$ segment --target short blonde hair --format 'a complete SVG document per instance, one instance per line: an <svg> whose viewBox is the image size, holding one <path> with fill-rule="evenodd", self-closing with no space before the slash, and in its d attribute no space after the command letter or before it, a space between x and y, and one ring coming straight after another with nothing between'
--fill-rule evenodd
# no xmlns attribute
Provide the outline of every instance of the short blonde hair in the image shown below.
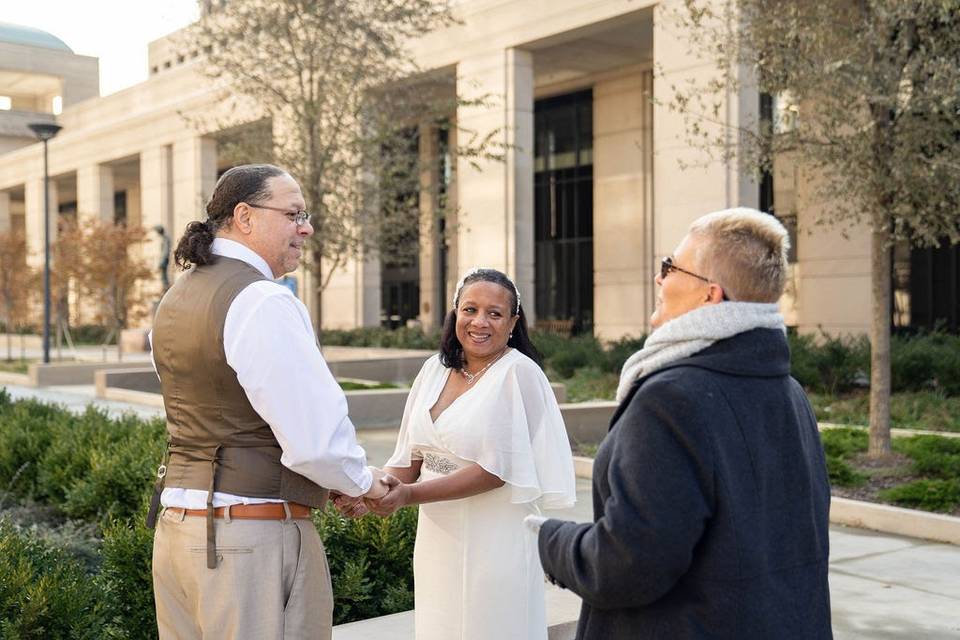
<svg viewBox="0 0 960 640"><path fill-rule="evenodd" d="M712 281L720 285L731 300L750 302L776 302L782 294L785 286L788 266L789 235L784 226L772 215L748 208L732 208L707 214L694 221L689 230L690 234L706 240L697 251L698 268L710 275Z"/></svg>

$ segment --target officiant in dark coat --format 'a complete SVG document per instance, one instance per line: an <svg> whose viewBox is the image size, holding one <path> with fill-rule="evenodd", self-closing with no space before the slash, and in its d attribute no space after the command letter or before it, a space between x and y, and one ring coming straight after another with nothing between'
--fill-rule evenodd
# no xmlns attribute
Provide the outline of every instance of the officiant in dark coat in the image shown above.
<svg viewBox="0 0 960 640"><path fill-rule="evenodd" d="M776 303L783 291L787 266L788 233L773 216L745 208L712 213L697 220L672 257L664 259L656 280L661 289L652 323L655 329L644 346L625 363L618 391L619 407L597 455L593 475L594 523L580 524L550 519L529 522L539 529L539 554L548 577L584 599L576 637L580 640L749 638L804 639L831 638L828 564L830 487L815 417L799 384L790 377L790 356L782 319Z"/></svg>

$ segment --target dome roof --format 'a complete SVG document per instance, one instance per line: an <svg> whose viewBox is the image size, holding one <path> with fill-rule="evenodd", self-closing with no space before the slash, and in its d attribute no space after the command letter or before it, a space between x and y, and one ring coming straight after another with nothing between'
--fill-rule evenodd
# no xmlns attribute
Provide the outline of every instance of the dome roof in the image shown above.
<svg viewBox="0 0 960 640"><path fill-rule="evenodd" d="M51 49L73 53L72 49L61 40L48 32L30 27L0 22L0 43L6 43Z"/></svg>

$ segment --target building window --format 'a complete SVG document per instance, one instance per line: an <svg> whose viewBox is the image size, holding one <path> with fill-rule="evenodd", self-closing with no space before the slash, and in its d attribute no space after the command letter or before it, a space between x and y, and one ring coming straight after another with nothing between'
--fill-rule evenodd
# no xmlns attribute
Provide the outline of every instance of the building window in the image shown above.
<svg viewBox="0 0 960 640"><path fill-rule="evenodd" d="M62 96L53 96L51 103L52 114L57 115L61 115L63 106L63 101Z"/></svg>
<svg viewBox="0 0 960 640"><path fill-rule="evenodd" d="M381 176L381 204L383 220L381 227L381 325L393 329L404 326L407 321L418 317L420 300L419 235L419 178L418 174L419 144L418 128L412 127L404 131L394 139L382 146L382 156L389 159Z"/></svg>
<svg viewBox="0 0 960 640"><path fill-rule="evenodd" d="M789 204L785 207L777 208L774 174L772 167L761 171L758 198L759 210L777 217L788 231L790 244L788 255L788 262L792 264L797 262L797 246L798 242L797 219ZM759 97L759 114L761 131L770 132L777 126L779 121L775 121L777 102L771 94L761 93Z"/></svg>
<svg viewBox="0 0 960 640"><path fill-rule="evenodd" d="M593 329L593 235L592 90L537 101L535 105L535 268L536 286L535 305L538 323L574 332L589 331Z"/></svg>
<svg viewBox="0 0 960 640"><path fill-rule="evenodd" d="M121 225L126 225L128 217L127 204L127 191L119 191L114 193L114 224Z"/></svg>
<svg viewBox="0 0 960 640"><path fill-rule="evenodd" d="M948 240L944 240L937 248L910 248L905 245L898 245L894 251L893 280L894 302L892 312L892 323L895 328L911 330L926 330L941 329L954 333L960 332L960 245L950 245Z"/></svg>
<svg viewBox="0 0 960 640"><path fill-rule="evenodd" d="M8 96L0 96L0 110L11 110L12 106L12 98Z"/></svg>
<svg viewBox="0 0 960 640"><path fill-rule="evenodd" d="M442 326L448 307L446 279L449 262L449 248L446 219L449 205L449 192L453 174L453 157L450 147L450 121L444 120L439 123L437 131L437 143L438 155L436 168L438 172L437 205L439 212L437 223L438 265L437 271L438 283L438 308L434 311L438 321L437 324Z"/></svg>

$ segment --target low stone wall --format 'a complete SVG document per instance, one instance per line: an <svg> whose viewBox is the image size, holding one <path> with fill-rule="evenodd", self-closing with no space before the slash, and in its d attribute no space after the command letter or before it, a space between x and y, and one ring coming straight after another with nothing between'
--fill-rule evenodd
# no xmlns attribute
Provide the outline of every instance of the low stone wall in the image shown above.
<svg viewBox="0 0 960 640"><path fill-rule="evenodd" d="M148 393L160 394L161 390L159 379L155 370L151 367L145 367L140 362L140 367L127 369L104 369L96 372L94 381L97 397L106 398L106 388L113 388Z"/></svg>
<svg viewBox="0 0 960 640"><path fill-rule="evenodd" d="M385 383L408 384L414 379L430 355L415 355L386 358L372 358L349 360L328 361L328 365L335 378L356 378L376 381Z"/></svg>
<svg viewBox="0 0 960 640"><path fill-rule="evenodd" d="M409 389L375 389L373 390L354 390L345 392L348 406L348 415L353 423L358 429L367 428L399 428Z"/></svg>
<svg viewBox="0 0 960 640"><path fill-rule="evenodd" d="M29 364L28 375L31 386L76 385L86 385L95 384L95 376L97 371L108 369L112 370L139 369L144 367L143 362L79 362L39 363Z"/></svg>
<svg viewBox="0 0 960 640"><path fill-rule="evenodd" d="M402 417L409 388L389 389L356 390L344 392L347 398L349 415L355 426L359 428L398 428ZM96 395L100 398L130 402L138 402L155 406L162 406L162 402L149 399L145 394L159 395L160 389L159 380L153 368L140 366L140 368L122 369L109 369L98 371L95 376ZM551 386L559 401L565 398L566 390L562 384L555 384Z"/></svg>
<svg viewBox="0 0 960 640"><path fill-rule="evenodd" d="M610 421L618 405L616 401L591 401L593 402L561 404L560 407L569 437L572 445L581 444L597 444L606 436Z"/></svg>

